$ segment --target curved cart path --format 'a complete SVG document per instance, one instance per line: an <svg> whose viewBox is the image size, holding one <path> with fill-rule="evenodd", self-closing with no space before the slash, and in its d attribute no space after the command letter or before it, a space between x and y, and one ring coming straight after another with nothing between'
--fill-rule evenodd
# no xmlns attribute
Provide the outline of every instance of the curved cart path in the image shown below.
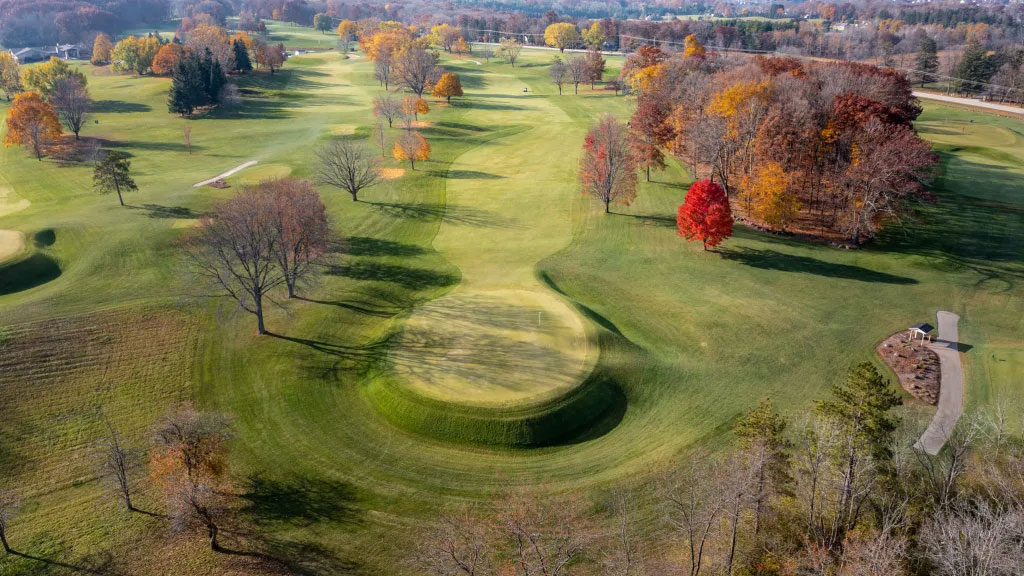
<svg viewBox="0 0 1024 576"><path fill-rule="evenodd" d="M938 355L941 369L941 384L938 409L928 427L915 445L915 449L922 450L931 455L938 454L952 433L963 411L963 374L958 342L958 326L959 316L951 312L937 312L939 339L927 346Z"/></svg>
<svg viewBox="0 0 1024 576"><path fill-rule="evenodd" d="M197 188L210 184L218 180L227 178L242 170L258 163L259 162L254 160L245 163L235 168L217 176L194 185Z"/></svg>

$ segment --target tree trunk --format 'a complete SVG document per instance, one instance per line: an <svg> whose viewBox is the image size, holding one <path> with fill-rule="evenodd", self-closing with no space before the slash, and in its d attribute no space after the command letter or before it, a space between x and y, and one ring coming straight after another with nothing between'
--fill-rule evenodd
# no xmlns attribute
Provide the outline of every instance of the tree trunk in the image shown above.
<svg viewBox="0 0 1024 576"><path fill-rule="evenodd" d="M608 214L610 213L610 202L609 200L605 200L605 213Z"/></svg>
<svg viewBox="0 0 1024 576"><path fill-rule="evenodd" d="M352 199L354 202L358 202L359 201L357 195L358 195L358 191L354 191L356 192L351 192Z"/></svg>
<svg viewBox="0 0 1024 576"><path fill-rule="evenodd" d="M415 162L414 160L410 160L411 166L411 168L414 172L415 170Z"/></svg>
<svg viewBox="0 0 1024 576"><path fill-rule="evenodd" d="M262 295L257 295L255 298L255 313L257 317L258 325L258 334L262 335L266 334L266 331L264 322L262 302Z"/></svg>
<svg viewBox="0 0 1024 576"><path fill-rule="evenodd" d="M118 182L116 178L114 179L115 187L119 200L120 204L123 208L125 206Z"/></svg>
<svg viewBox="0 0 1024 576"><path fill-rule="evenodd" d="M727 575L732 576L733 572L734 562L737 543L738 527L740 512L740 506L738 502L736 502L732 519L731 520L731 528L730 551L729 551L727 564L728 568Z"/></svg>
<svg viewBox="0 0 1024 576"><path fill-rule="evenodd" d="M209 534L211 550L215 551L219 551L220 547L218 541L218 529L215 523L210 522L208 525L208 534Z"/></svg>
<svg viewBox="0 0 1024 576"><path fill-rule="evenodd" d="M651 167L648 165L646 168L646 181L649 182L651 181L651 176L650 178L651 172Z"/></svg>

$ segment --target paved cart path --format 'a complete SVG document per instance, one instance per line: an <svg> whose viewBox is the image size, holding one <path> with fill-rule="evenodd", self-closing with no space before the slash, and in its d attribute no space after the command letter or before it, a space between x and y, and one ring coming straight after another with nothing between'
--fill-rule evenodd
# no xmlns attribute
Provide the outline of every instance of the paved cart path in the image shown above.
<svg viewBox="0 0 1024 576"><path fill-rule="evenodd" d="M958 327L959 315L946 311L938 311L938 340L927 345L939 356L941 372L941 384L938 409L927 429L915 445L916 448L932 455L938 454L952 433L963 411L963 374L958 342Z"/></svg>

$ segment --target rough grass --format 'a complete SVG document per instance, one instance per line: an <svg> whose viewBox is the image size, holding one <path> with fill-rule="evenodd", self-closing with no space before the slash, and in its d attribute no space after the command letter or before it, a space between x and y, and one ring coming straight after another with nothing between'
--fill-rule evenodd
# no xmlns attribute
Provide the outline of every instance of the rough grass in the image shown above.
<svg viewBox="0 0 1024 576"><path fill-rule="evenodd" d="M251 159L309 177L313 154L338 123L357 126L356 136L368 133L370 99L378 90L366 59L343 60L336 53L293 58L282 73L239 79L247 105L185 121L165 113L167 80L90 73L90 89L102 106L84 134L130 154L140 190L123 210L112 197L92 193L90 168L37 162L18 148L0 149L0 174L24 209L0 217L0 227L32 237L33 270L0 269L0 355L3 359L0 483L27 491L25 506L11 527L12 544L38 559L0 559L0 574L61 573L58 562L133 574L223 574L255 570L240 557L211 554L190 534L168 542L162 519L120 512L80 455L100 431L96 413L104 406L140 446L155 418L184 398L235 418L232 467L240 502L237 519L258 532L264 549L295 574L396 574L414 536L443 504L484 501L513 485L554 493L572 491L597 502L609 488L643 481L663 463L695 445L715 447L725 440L733 419L767 395L789 415L805 409L883 338L944 308L960 314L969 401L975 407L1002 400L1019 411L1024 323L1021 177L1024 148L1019 121L925 104L921 133L936 140L945 164L933 202L864 251L841 251L758 234L741 227L718 253L706 253L676 237L673 218L689 180L676 164L642 185L637 202L605 216L600 204L577 193L572 180L582 132L601 113L629 114L627 101L602 92L557 97L545 74L550 52L524 51L522 65L454 63L468 96L428 114L432 159L349 200L347 194L323 188L340 249L319 284L270 309L270 336L256 337L252 319L220 299L206 299L177 253L182 227L237 190L194 189L191 185ZM577 389L588 402L513 421L467 408L423 411L424 395L410 396L387 361L407 319L446 296L500 285L550 295L573 310L599 351L590 379ZM972 142L940 141L965 122L977 137ZM181 142L185 124L193 126L193 155ZM159 501L144 491L140 502L159 513ZM498 437L500 447L466 444ZM643 510L638 517L657 522L655 511Z"/></svg>

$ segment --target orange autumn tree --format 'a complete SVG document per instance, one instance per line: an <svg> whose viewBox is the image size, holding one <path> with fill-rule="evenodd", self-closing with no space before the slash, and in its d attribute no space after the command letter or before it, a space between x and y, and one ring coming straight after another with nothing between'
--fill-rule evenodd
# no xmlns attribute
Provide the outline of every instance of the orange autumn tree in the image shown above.
<svg viewBox="0 0 1024 576"><path fill-rule="evenodd" d="M173 43L169 43L160 48L153 60L151 67L153 74L159 76L170 76L182 55L183 50L180 44Z"/></svg>
<svg viewBox="0 0 1024 576"><path fill-rule="evenodd" d="M418 119L418 114L426 114L430 112L429 104L425 99L410 95L403 99L401 107L406 119ZM407 129L411 129L412 125L407 122Z"/></svg>
<svg viewBox="0 0 1024 576"><path fill-rule="evenodd" d="M438 98L445 98L449 104L453 96L463 96L463 91L460 80L457 74L449 72L445 72L441 77L432 90L432 95Z"/></svg>
<svg viewBox="0 0 1024 576"><path fill-rule="evenodd" d="M412 170L415 170L415 161L428 161L431 151L430 147L426 139L418 131L409 131L399 137L395 144L393 150L393 155L398 162L405 161L409 161L411 165Z"/></svg>
<svg viewBox="0 0 1024 576"><path fill-rule="evenodd" d="M212 551L220 550L218 537L221 520L225 514L226 504L225 498L227 442L231 435L231 423L225 416L200 412L187 403L167 414L155 430L153 450L150 459L150 476L162 490L167 504L167 516L178 529L197 524L206 529Z"/></svg>
<svg viewBox="0 0 1024 576"><path fill-rule="evenodd" d="M52 105L43 101L36 92L26 92L16 96L7 113L6 123L8 130L3 139L5 146L19 145L30 147L41 162L43 148L58 139L63 132L57 115Z"/></svg>

